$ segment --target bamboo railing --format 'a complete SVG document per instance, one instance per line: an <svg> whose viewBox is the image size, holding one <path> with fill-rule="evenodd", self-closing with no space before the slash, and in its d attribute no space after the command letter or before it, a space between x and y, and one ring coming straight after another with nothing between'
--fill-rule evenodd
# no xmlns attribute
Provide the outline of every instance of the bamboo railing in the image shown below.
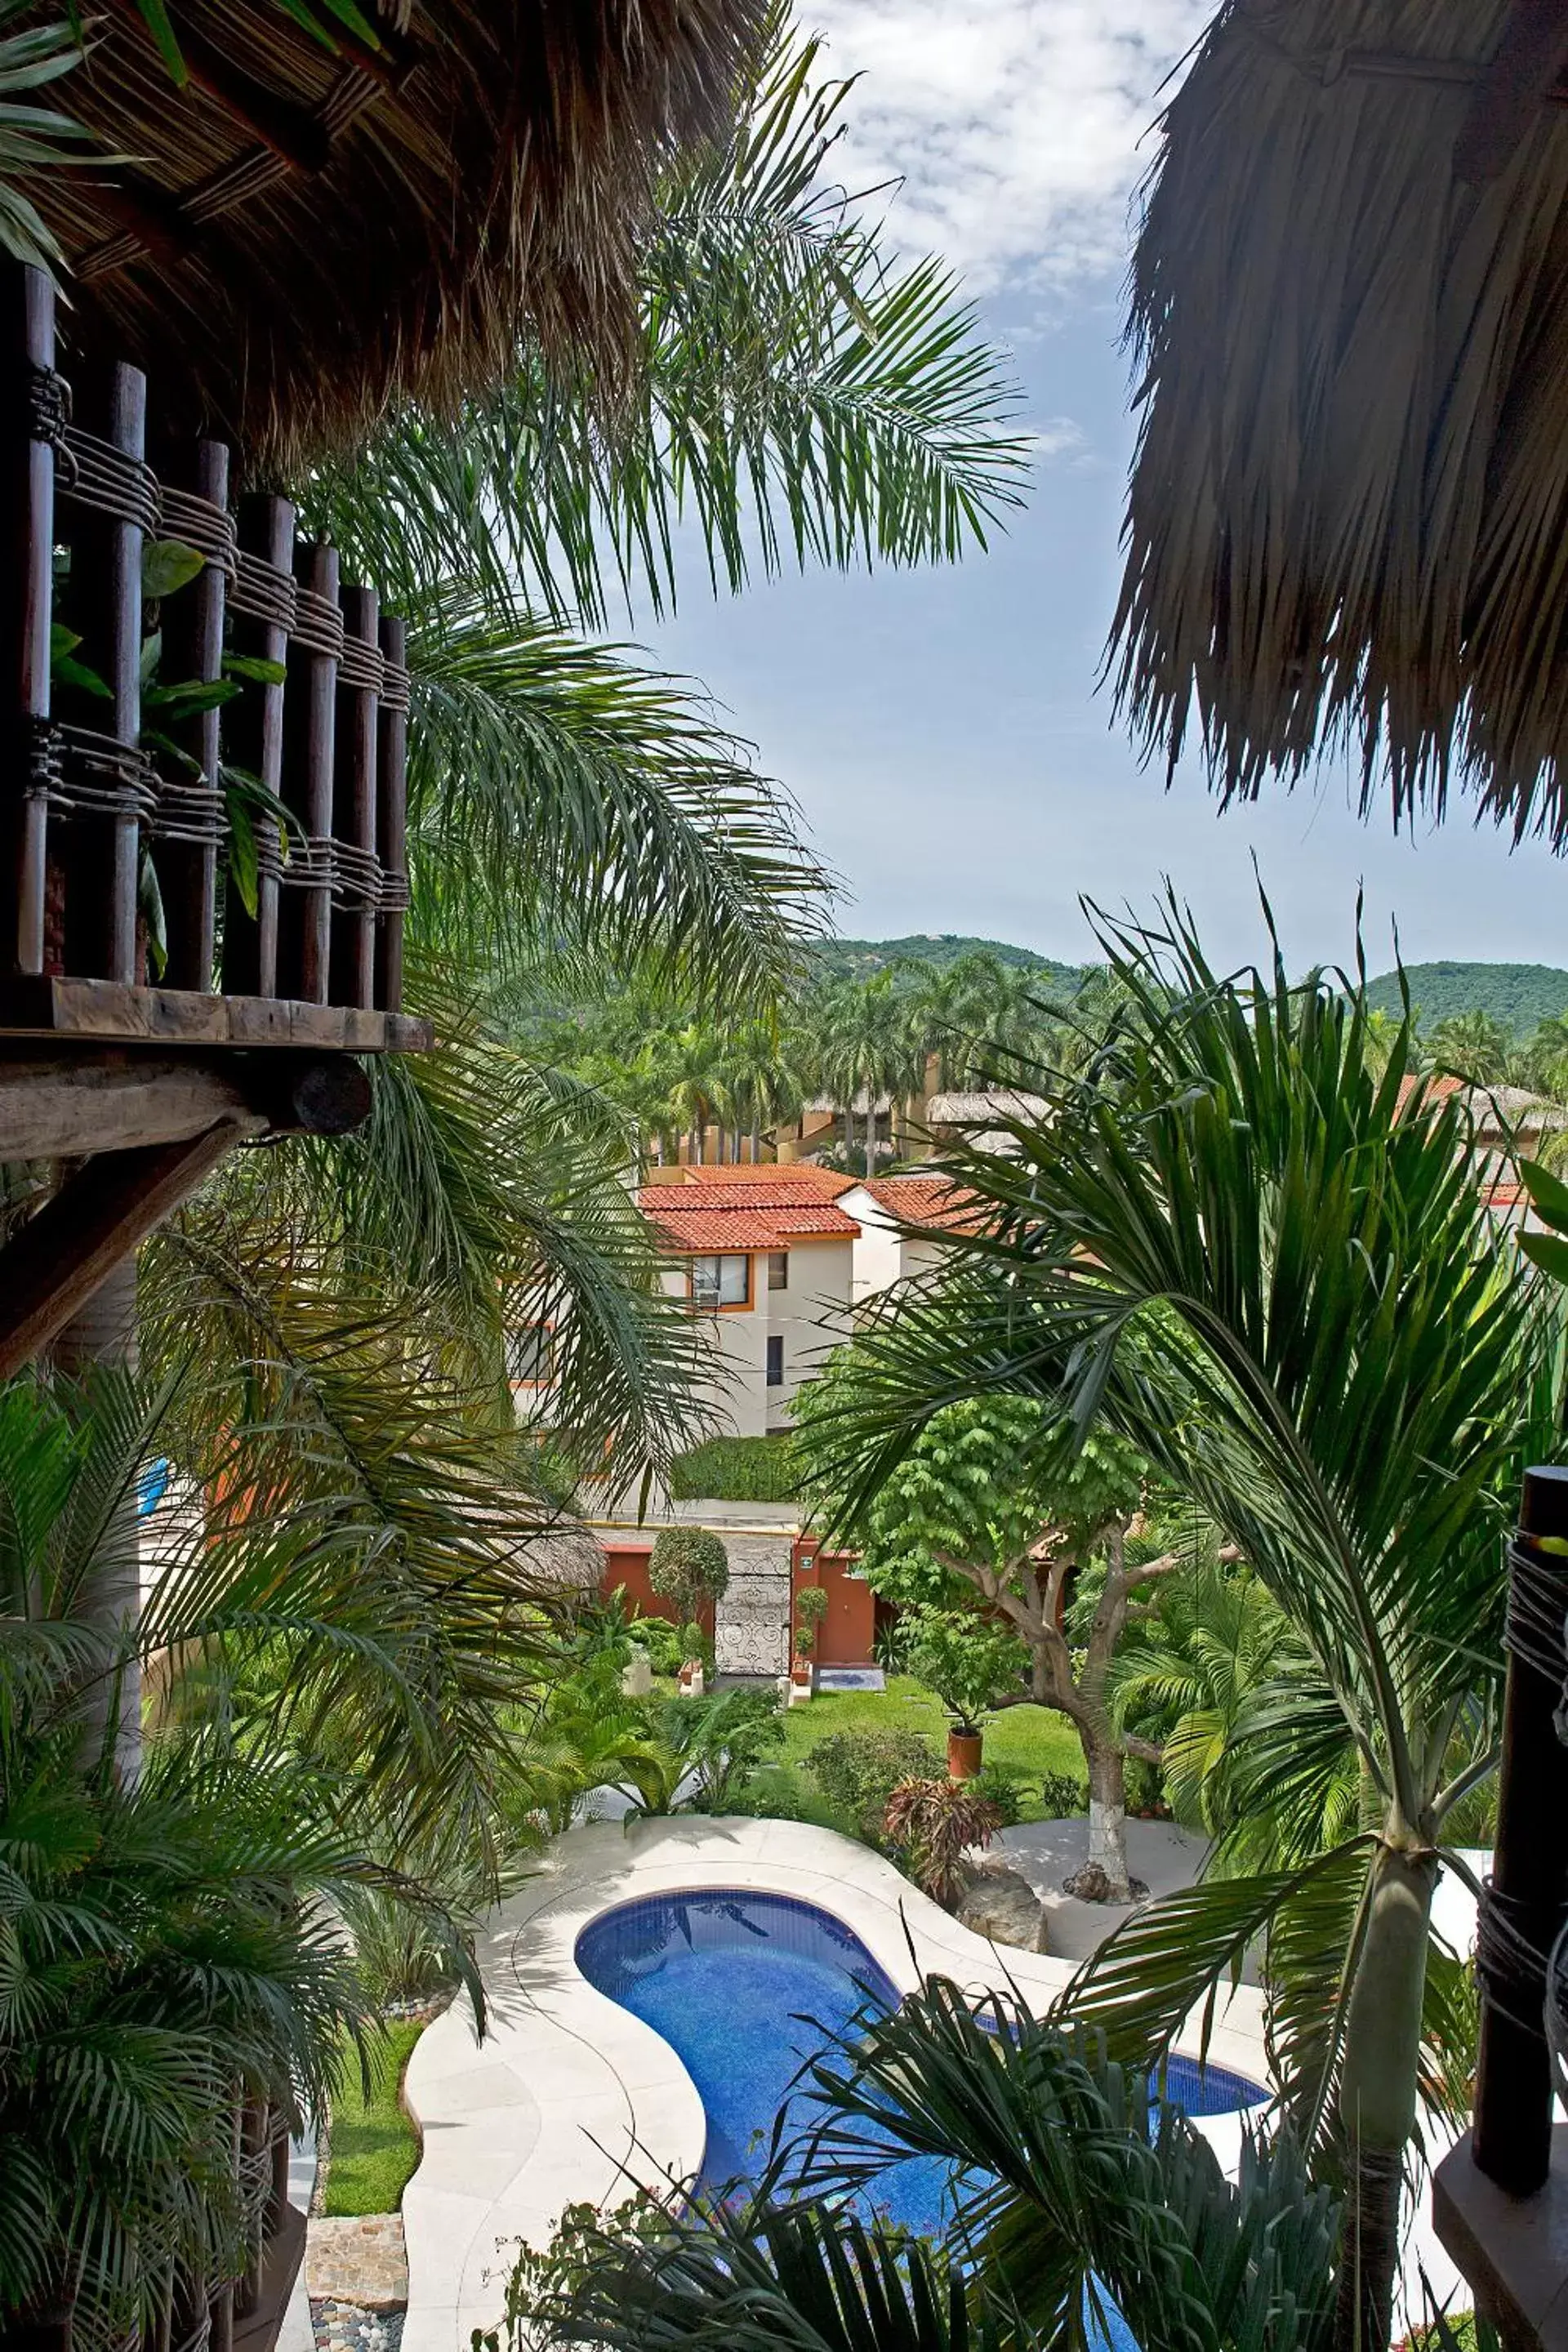
<svg viewBox="0 0 1568 2352"><path fill-rule="evenodd" d="M0 279L0 460L9 554L0 574L0 1030L367 1048L424 1044L423 1024L401 1022L408 698L405 628L365 586L340 584L337 551L300 539L289 502L265 493L231 499L231 452L212 439L159 453L152 467L147 379L128 364L75 387L57 367L55 290L40 271L12 267ZM153 605L143 593L145 551L162 541L201 557L197 576ZM148 684L197 687L167 727L142 703ZM155 624L160 642L155 681L146 676ZM237 836L247 835L244 887Z"/></svg>

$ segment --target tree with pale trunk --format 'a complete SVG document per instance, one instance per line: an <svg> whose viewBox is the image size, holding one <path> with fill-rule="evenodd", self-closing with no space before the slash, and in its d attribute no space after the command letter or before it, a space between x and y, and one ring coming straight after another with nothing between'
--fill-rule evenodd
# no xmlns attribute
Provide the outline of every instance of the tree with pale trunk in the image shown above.
<svg viewBox="0 0 1568 2352"><path fill-rule="evenodd" d="M1017 1636L1017 1685L997 1695L994 1706L1032 1703L1059 1711L1071 1722L1082 1747L1089 1792L1089 1861L1103 1870L1113 1902L1131 1900L1125 1837L1125 1765L1129 1755L1159 1765L1161 1748L1117 1724L1111 1703L1110 1669L1125 1632L1148 1615L1152 1588L1186 1560L1182 1551L1147 1553L1143 1511L1147 1465L1123 1439L1097 1433L1076 1450L1066 1424L1033 1399L984 1395L951 1404L937 1412L858 1515L852 1529L867 1580L877 1595L920 1614L956 1608L971 1617L977 1604ZM815 1437L837 1449L865 1369L853 1344L837 1352L796 1404L799 1444L810 1477L815 1459L819 1508L831 1520L841 1500ZM1091 1580L1094 1587L1080 1642L1069 1637L1067 1611L1076 1587Z"/></svg>

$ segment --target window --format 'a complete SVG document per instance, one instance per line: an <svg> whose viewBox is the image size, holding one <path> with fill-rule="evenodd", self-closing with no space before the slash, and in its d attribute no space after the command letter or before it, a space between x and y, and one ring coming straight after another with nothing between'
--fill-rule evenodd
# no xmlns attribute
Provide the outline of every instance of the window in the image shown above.
<svg viewBox="0 0 1568 2352"><path fill-rule="evenodd" d="M750 1255L742 1254L729 1255L695 1257L691 1260L690 1294L694 1307L710 1313L726 1307L745 1307L750 1303Z"/></svg>
<svg viewBox="0 0 1568 2352"><path fill-rule="evenodd" d="M552 1337L551 1327L544 1322L523 1326L509 1333L505 1342L508 1379L514 1385L545 1385L552 1376Z"/></svg>
<svg viewBox="0 0 1568 2352"><path fill-rule="evenodd" d="M786 1250L770 1253L768 1267L768 1287L770 1291L783 1291L788 1288L789 1256Z"/></svg>
<svg viewBox="0 0 1568 2352"><path fill-rule="evenodd" d="M782 1337L769 1337L766 1343L766 1383L770 1388L782 1386L784 1382L784 1341Z"/></svg>

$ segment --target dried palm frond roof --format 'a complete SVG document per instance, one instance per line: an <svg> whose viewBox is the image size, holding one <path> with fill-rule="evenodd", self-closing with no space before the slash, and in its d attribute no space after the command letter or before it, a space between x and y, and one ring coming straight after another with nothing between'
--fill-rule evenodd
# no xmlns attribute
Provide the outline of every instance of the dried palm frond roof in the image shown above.
<svg viewBox="0 0 1568 2352"><path fill-rule="evenodd" d="M1214 21L1166 114L1133 268L1131 337L1142 366L1141 439L1129 494L1125 572L1111 654L1118 697L1149 747L1173 761L1197 734L1223 795L1253 797L1270 771L1295 779L1336 741L1360 755L1363 804L1390 779L1398 815L1462 782L1516 829L1568 840L1568 8L1552 0L1235 0Z"/></svg>
<svg viewBox="0 0 1568 2352"><path fill-rule="evenodd" d="M365 0L316 10L332 46L300 22L290 0L172 0L167 13L178 59L156 44L133 0L112 0L65 89L70 111L123 161L40 173L27 189L65 251L70 352L146 367L164 418L234 439L271 465L354 439L399 394L446 406L492 383L513 360L525 327L550 356L584 356L611 376L636 322L636 239L658 173L679 144L724 131L764 13L761 0ZM361 12L373 44L344 24Z"/></svg>

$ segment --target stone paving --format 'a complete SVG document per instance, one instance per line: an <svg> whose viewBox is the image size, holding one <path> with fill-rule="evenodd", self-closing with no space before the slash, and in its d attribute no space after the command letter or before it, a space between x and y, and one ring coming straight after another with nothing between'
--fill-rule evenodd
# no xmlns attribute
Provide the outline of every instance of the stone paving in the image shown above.
<svg viewBox="0 0 1568 2352"><path fill-rule="evenodd" d="M408 2273L402 2215L393 2213L374 2216L313 2218L307 2229L306 2270L308 2290L312 2300L339 2301L370 2312L389 2311L407 2305Z"/></svg>

